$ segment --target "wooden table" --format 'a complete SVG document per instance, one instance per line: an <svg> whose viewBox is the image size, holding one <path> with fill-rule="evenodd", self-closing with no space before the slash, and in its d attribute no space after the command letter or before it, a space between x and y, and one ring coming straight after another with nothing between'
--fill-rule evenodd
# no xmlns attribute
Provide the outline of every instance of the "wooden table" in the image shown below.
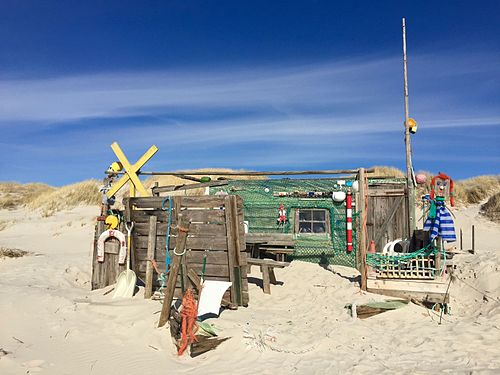
<svg viewBox="0 0 500 375"><path fill-rule="evenodd" d="M270 283L276 285L277 283L274 271L274 267L283 268L291 264L287 262L282 262L269 259L265 259L247 258L248 269L249 273L252 265L259 265L262 273L263 286L263 290L265 294L271 294Z"/></svg>

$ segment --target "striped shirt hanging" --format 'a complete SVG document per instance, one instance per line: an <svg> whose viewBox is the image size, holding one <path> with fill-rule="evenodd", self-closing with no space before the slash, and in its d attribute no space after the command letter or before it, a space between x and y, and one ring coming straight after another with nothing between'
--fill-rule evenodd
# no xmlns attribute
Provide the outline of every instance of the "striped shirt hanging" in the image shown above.
<svg viewBox="0 0 500 375"><path fill-rule="evenodd" d="M437 236L441 237L443 241L450 242L456 241L456 236L454 224L451 214L445 206L443 202L439 201L435 201L436 207L436 211L435 218L430 217L434 215L429 216L424 225L424 231L430 231L430 241L434 240Z"/></svg>

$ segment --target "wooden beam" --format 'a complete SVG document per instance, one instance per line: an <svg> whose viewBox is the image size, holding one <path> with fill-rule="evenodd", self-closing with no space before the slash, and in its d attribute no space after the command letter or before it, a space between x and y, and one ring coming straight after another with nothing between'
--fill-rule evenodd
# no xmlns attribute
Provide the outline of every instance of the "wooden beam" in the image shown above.
<svg viewBox="0 0 500 375"><path fill-rule="evenodd" d="M123 152L119 146L115 141L111 146L112 149L122 164L126 172L126 175L132 184L134 185L135 189L131 188L131 192L137 189L144 197L149 195L143 186L136 173L140 166L136 169L131 165Z"/></svg>
<svg viewBox="0 0 500 375"><path fill-rule="evenodd" d="M224 204L227 235L226 240L227 240L229 276L229 280L231 283L230 290L231 298L231 302L239 304L239 296L236 295L237 288L236 287L236 283L234 271L235 263L235 245L233 229L232 220L233 222L233 212L231 208L231 200L235 198L235 196L226 196L224 200Z"/></svg>
<svg viewBox="0 0 500 375"><path fill-rule="evenodd" d="M252 265L265 265L274 267L283 268L289 266L290 264L289 262L285 262L277 261L270 259L247 258L247 264Z"/></svg>
<svg viewBox="0 0 500 375"><path fill-rule="evenodd" d="M184 175L178 175L176 176L182 179L198 182L201 182L201 179L195 177Z"/></svg>
<svg viewBox="0 0 500 375"><path fill-rule="evenodd" d="M144 197L149 195L138 178L137 173L140 169L158 150L158 149L155 145L151 146L149 150L144 154L141 157L134 165L130 165L128 160L119 146L115 141L111 146L111 147L122 164L125 169L125 172L109 173L107 174L124 174L118 181L114 183L110 190L106 194L108 198L110 198L115 195L118 190L122 187L130 180Z"/></svg>
<svg viewBox="0 0 500 375"><path fill-rule="evenodd" d="M233 282L235 286L236 299L237 305L243 305L242 285L241 270L240 266L242 265L240 251L241 251L240 240L240 226L237 207L237 197L233 195L229 195L229 208L226 204L225 210L230 212L230 222L226 222L226 228L231 227L231 237L228 236L228 256L233 258L233 268L228 270L232 276ZM229 245L230 241L232 245Z"/></svg>
<svg viewBox="0 0 500 375"><path fill-rule="evenodd" d="M188 184L178 185L160 186L151 188L154 195L155 194L163 192L167 192L183 190L188 190L201 188L212 187L224 186L228 185L228 180L224 181L216 181L204 183Z"/></svg>
<svg viewBox="0 0 500 375"><path fill-rule="evenodd" d="M157 223L157 216L150 216L149 227L148 244L147 253L146 274L145 281L145 287L144 298L151 298L153 289L153 266L152 262L155 258L156 239L157 231L156 225Z"/></svg>
<svg viewBox="0 0 500 375"><path fill-rule="evenodd" d="M408 280L382 279L368 278L367 282L368 288L374 290L378 289L383 290L397 290L412 291L426 293L438 293L445 294L449 280L442 281L430 280Z"/></svg>
<svg viewBox="0 0 500 375"><path fill-rule="evenodd" d="M176 255L184 253L186 241L190 223L179 213L178 216L178 229L177 246L169 272L169 275L161 313L158 326L159 328L164 326L169 319L177 279L182 258L182 255Z"/></svg>
<svg viewBox="0 0 500 375"><path fill-rule="evenodd" d="M263 290L265 294L271 294L270 283L269 266L267 265L261 265L260 268L262 273L263 285Z"/></svg>
<svg viewBox="0 0 500 375"><path fill-rule="evenodd" d="M360 230L359 235L358 249L359 257L359 270L361 274L361 279L360 288L365 291L367 287L367 278L366 255L367 251L366 236L366 225L367 215L366 208L367 204L366 197L367 193L365 185L365 170L361 168L358 175L359 193L359 202L357 202L358 211L360 212L359 220L361 225L359 226Z"/></svg>
<svg viewBox="0 0 500 375"><path fill-rule="evenodd" d="M348 169L344 170L312 170L304 171L306 170L296 171L229 171L231 172L214 170L202 171L183 171L161 172L141 172L142 175L171 175L175 176L190 175L199 175L204 176L208 175L231 176L258 176L281 175L324 175L347 174L357 174L360 169ZM365 169L365 173L375 173L375 168ZM121 172L105 172L108 174L121 174Z"/></svg>

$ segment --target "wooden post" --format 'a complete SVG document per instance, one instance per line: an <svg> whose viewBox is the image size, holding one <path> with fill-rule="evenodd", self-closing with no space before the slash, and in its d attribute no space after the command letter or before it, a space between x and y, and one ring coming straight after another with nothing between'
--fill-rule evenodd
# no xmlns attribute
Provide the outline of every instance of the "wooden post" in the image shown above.
<svg viewBox="0 0 500 375"><path fill-rule="evenodd" d="M402 20L403 44L403 54L404 76L404 96L405 118L405 138L406 160L406 164L408 195L408 204L409 226L408 238L411 238L416 227L415 208L415 188L413 176L413 170L411 156L411 152L410 133L408 124L409 116L409 104L408 81L407 64L406 41L406 30L405 17Z"/></svg>
<svg viewBox="0 0 500 375"><path fill-rule="evenodd" d="M476 253L475 252L475 227L476 226L472 225L472 240L471 238L472 246L472 254Z"/></svg>
<svg viewBox="0 0 500 375"><path fill-rule="evenodd" d="M443 242L441 238L439 237L437 237L436 242L437 242L438 250L435 257L435 270L438 271L441 269L442 259L441 260L441 255L443 251ZM435 273L434 277L438 276Z"/></svg>
<svg viewBox="0 0 500 375"><path fill-rule="evenodd" d="M156 227L157 221L157 217L153 215L150 216L148 241L147 256L146 270L144 298L151 298L153 289L153 266L152 262L155 257L156 239L157 231Z"/></svg>
<svg viewBox="0 0 500 375"><path fill-rule="evenodd" d="M178 232L176 240L176 249L170 269L162 309L160 316L158 327L163 327L169 319L170 315L171 307L180 266L181 265L182 255L176 255L179 254L183 254L185 249L188 231L189 229L189 223L179 212L178 217Z"/></svg>
<svg viewBox="0 0 500 375"><path fill-rule="evenodd" d="M265 294L271 294L270 283L270 277L269 270L269 266L265 265L262 265L260 266L263 278L263 290Z"/></svg>
<svg viewBox="0 0 500 375"><path fill-rule="evenodd" d="M230 299L232 303L238 303L237 293L236 287L234 270L235 264L235 246L233 222L233 216L236 212L233 212L231 203L232 199L236 199L236 196L227 195L224 200L224 204L226 224L227 237L228 257L229 281L231 282L230 291Z"/></svg>
<svg viewBox="0 0 500 375"><path fill-rule="evenodd" d="M158 193L156 189L159 187L159 182L157 181L154 182L154 187L152 188L153 196L160 196L159 191Z"/></svg>
<svg viewBox="0 0 500 375"><path fill-rule="evenodd" d="M460 250L463 250L463 232L461 228L460 229Z"/></svg>
<svg viewBox="0 0 500 375"><path fill-rule="evenodd" d="M239 305L243 305L242 284L241 267L242 263L241 256L241 247L239 225L240 224L238 216L237 201L237 196L231 195L230 203L231 215L232 238L234 243L233 254L234 260L233 273L233 277L235 285L236 293L236 301Z"/></svg>
<svg viewBox="0 0 500 375"><path fill-rule="evenodd" d="M358 244L359 262L359 270L361 274L361 278L360 287L363 291L367 289L367 279L366 256L366 226L365 224L367 217L366 207L368 202L366 200L367 193L365 183L365 169L360 167L358 175L359 193L359 199L357 203L356 201L357 210L359 214L358 218L359 222L358 228L359 228Z"/></svg>
<svg viewBox="0 0 500 375"><path fill-rule="evenodd" d="M103 282L104 278L104 267L105 269L104 263L97 262L97 241L100 235L104 232L105 224L103 220L98 220L96 225L93 252L93 262L92 273L91 288L92 290L101 288L105 286Z"/></svg>

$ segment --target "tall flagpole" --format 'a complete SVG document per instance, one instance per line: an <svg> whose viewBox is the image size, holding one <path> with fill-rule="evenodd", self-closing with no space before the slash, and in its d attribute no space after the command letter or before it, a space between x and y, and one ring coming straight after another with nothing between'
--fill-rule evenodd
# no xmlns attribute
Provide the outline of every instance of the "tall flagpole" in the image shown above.
<svg viewBox="0 0 500 375"><path fill-rule="evenodd" d="M408 192L408 205L409 221L408 236L411 237L416 227L415 212L415 184L413 174L413 170L411 158L410 127L408 122L409 118L409 104L408 83L407 64L406 41L406 25L405 18L402 18L403 49L404 82L404 95L405 117L405 137L406 159L406 173Z"/></svg>

